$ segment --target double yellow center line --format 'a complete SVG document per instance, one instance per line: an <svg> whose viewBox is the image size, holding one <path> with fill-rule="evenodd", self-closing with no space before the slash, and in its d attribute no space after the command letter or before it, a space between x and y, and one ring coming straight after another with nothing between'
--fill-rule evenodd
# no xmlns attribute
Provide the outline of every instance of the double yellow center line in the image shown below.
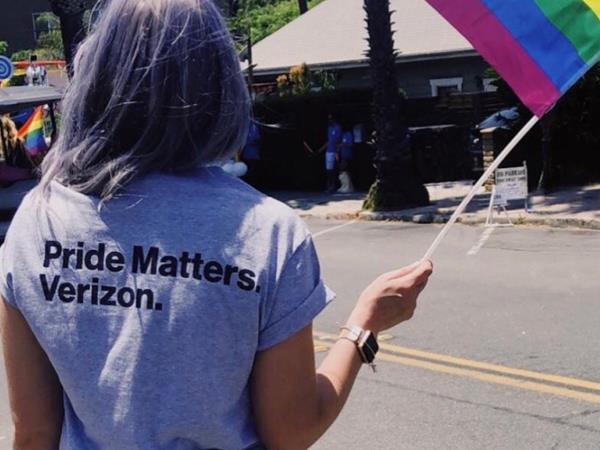
<svg viewBox="0 0 600 450"><path fill-rule="evenodd" d="M600 383L574 378L508 367L413 349L382 342L376 360L390 362L446 374L454 375L486 382L518 388L545 394L550 394L591 403L600 404ZM337 339L336 335L314 331L315 347L330 348Z"/></svg>

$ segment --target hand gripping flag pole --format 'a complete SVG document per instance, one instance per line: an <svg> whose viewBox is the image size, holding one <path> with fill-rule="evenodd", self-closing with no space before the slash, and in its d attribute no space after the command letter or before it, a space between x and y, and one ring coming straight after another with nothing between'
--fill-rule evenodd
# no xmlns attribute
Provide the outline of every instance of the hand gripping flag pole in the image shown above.
<svg viewBox="0 0 600 450"><path fill-rule="evenodd" d="M534 115L530 120L518 133L498 156L491 165L484 173L454 212L449 220L433 242L421 261L430 260L440 244L446 236L452 227L479 190L487 180L527 134L541 119Z"/></svg>

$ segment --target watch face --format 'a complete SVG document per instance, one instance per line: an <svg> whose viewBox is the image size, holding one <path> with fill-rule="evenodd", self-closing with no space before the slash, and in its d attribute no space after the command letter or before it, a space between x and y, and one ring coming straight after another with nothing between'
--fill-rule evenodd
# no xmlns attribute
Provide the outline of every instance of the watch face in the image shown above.
<svg viewBox="0 0 600 450"><path fill-rule="evenodd" d="M379 351L379 347L378 343L373 333L369 333L368 340L364 343L369 347L371 351L375 354Z"/></svg>
<svg viewBox="0 0 600 450"><path fill-rule="evenodd" d="M379 346L375 337L372 332L365 332L358 347L363 351L361 353L364 355L367 363L371 363L374 359L379 349Z"/></svg>

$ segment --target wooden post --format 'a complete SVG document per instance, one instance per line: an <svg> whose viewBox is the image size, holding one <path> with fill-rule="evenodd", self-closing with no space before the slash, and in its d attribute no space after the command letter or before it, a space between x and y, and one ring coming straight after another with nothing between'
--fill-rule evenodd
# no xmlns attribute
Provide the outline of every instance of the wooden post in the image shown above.
<svg viewBox="0 0 600 450"><path fill-rule="evenodd" d="M495 140L494 136L495 134L496 128L481 129L482 149L483 168L484 172L493 163L495 155ZM494 176L491 176L485 183L484 185L486 192L491 192L495 181Z"/></svg>

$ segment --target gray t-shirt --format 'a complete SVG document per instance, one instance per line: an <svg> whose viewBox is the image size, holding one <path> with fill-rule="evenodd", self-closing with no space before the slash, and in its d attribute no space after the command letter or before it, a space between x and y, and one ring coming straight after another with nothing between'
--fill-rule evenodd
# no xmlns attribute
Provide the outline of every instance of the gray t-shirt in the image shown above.
<svg viewBox="0 0 600 450"><path fill-rule="evenodd" d="M248 383L256 353L280 343L309 324L333 297L321 280L319 264L311 236L302 221L286 206L265 196L217 168L204 168L186 176L151 174L131 183L123 194L98 210L98 200L53 183L47 203L40 203L37 195L28 195L17 212L0 253L0 294L22 313L54 367L64 388L65 417L60 448L65 450L108 449L232 449L260 448L251 412Z"/></svg>

